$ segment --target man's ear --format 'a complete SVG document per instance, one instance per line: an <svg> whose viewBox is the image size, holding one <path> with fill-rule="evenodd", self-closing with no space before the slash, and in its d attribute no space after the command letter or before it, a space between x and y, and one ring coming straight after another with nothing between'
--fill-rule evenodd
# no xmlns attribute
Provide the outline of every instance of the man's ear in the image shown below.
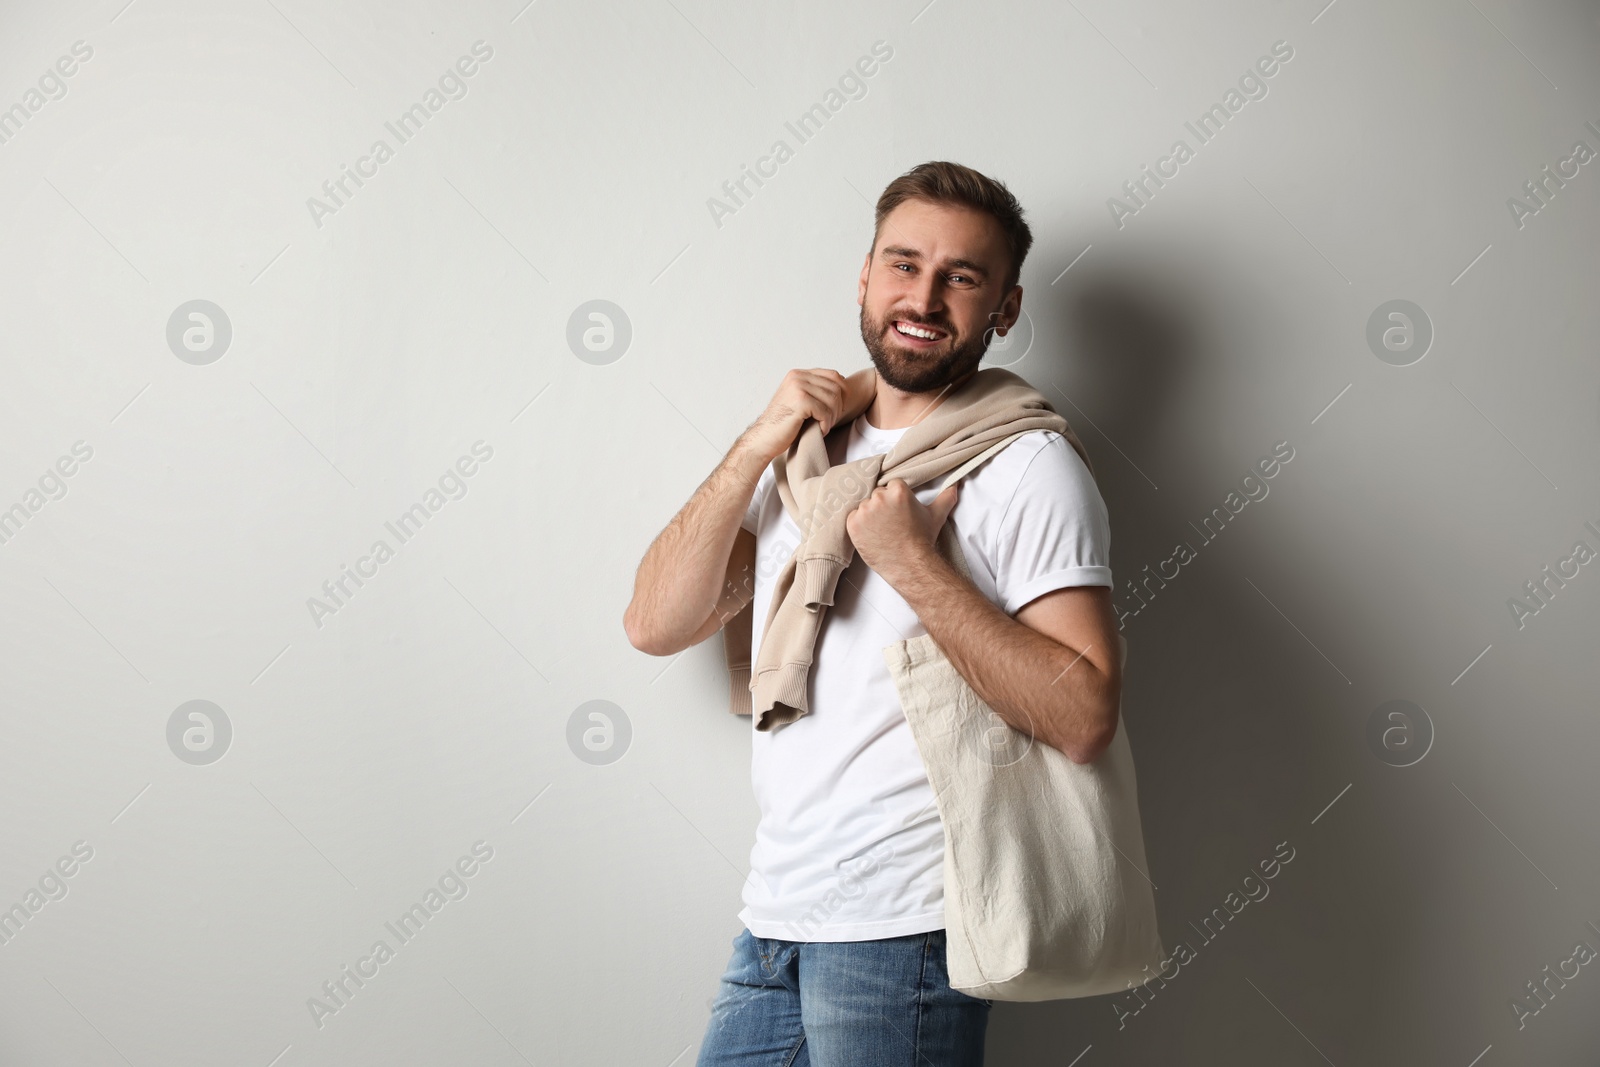
<svg viewBox="0 0 1600 1067"><path fill-rule="evenodd" d="M989 328L1001 336L1016 324L1021 315L1022 287L1015 285L1001 302L997 310L990 314Z"/></svg>
<svg viewBox="0 0 1600 1067"><path fill-rule="evenodd" d="M856 305L863 307L867 307L867 278L872 277L872 251L869 247L865 258L861 262L861 279L856 284Z"/></svg>

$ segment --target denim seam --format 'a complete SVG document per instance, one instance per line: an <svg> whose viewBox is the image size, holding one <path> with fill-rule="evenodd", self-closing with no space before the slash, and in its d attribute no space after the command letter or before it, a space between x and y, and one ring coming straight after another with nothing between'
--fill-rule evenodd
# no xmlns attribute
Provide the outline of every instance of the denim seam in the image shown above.
<svg viewBox="0 0 1600 1067"><path fill-rule="evenodd" d="M928 961L932 950L932 932L924 934L924 949L920 963L917 996L917 1011L914 1031L913 1054L915 1063L921 1063L925 1058L922 1052L922 1045L924 1018L926 1011Z"/></svg>
<svg viewBox="0 0 1600 1067"><path fill-rule="evenodd" d="M782 986L795 997L796 1009L799 1010L800 994L798 979L793 987L783 978L780 967L774 967L772 977L777 978ZM781 1067L791 1067L806 1044L806 1037L802 1024L801 1035L799 1040L784 1061ZM782 946L774 940L772 956L777 957L782 955ZM798 947L792 947L790 956L791 960L797 959L798 953Z"/></svg>

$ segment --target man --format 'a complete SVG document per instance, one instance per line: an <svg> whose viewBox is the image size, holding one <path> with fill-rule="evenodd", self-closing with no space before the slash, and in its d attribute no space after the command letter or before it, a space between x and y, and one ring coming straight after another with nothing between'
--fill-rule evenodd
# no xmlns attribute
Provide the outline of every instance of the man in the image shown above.
<svg viewBox="0 0 1600 1067"><path fill-rule="evenodd" d="M926 632L1003 722L1083 763L1094 759L1114 737L1121 684L1106 509L1083 458L1057 432L1026 432L949 488L888 480L849 513L845 525L855 554L821 623L809 676L806 714L773 730L753 730L752 779L761 814L734 948L700 1052L699 1066L981 1065L989 1002L950 988L944 961L943 829L926 773L881 652L885 645ZM772 603L774 574L802 540L775 487L773 460L787 452L808 419L817 419L834 465L889 452L906 431L977 374L992 329L1004 335L1021 314L1020 270L1032 238L1019 204L1003 185L957 163L931 162L914 168L887 186L876 207L876 231L857 285L861 332L874 368L848 377L823 369L790 371L767 407L645 554L624 623L633 646L653 655L671 655L716 633L741 603L726 579L759 558L752 603L755 648ZM951 520L973 576L969 582L936 552L935 536Z"/></svg>

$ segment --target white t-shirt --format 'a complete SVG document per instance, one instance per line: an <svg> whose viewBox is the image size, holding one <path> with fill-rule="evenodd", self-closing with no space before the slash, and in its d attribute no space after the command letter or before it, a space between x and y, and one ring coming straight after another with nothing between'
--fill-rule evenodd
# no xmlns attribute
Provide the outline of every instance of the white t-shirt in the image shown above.
<svg viewBox="0 0 1600 1067"><path fill-rule="evenodd" d="M838 582L834 604L826 609L808 681L809 715L768 732L752 730L752 781L760 816L739 918L755 936L800 941L840 942L893 937L943 928L943 830L931 787L881 649L927 632L904 599L856 555ZM983 595L1010 615L1043 594L1068 586L1111 585L1108 512L1088 470L1066 439L1050 431L1035 431L1013 442L963 478L952 516L974 582ZM760 479L742 526L758 536L751 647L758 654L775 579L800 542L800 534L775 491L771 465ZM848 431L844 455L830 457L835 464L889 451L906 430L874 428L862 414ZM941 475L913 492L924 505L930 504L946 479Z"/></svg>

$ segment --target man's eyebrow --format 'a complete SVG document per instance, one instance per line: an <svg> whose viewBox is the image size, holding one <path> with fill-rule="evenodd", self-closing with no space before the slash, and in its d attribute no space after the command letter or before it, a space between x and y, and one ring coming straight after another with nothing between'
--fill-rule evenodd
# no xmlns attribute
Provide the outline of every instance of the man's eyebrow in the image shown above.
<svg viewBox="0 0 1600 1067"><path fill-rule="evenodd" d="M988 270L981 265L969 260L956 258L945 261L942 269L949 270L961 270L978 275L982 278L987 279L989 275ZM919 261L923 258L921 253L915 249L903 246L886 246L881 249L881 256L892 256Z"/></svg>

